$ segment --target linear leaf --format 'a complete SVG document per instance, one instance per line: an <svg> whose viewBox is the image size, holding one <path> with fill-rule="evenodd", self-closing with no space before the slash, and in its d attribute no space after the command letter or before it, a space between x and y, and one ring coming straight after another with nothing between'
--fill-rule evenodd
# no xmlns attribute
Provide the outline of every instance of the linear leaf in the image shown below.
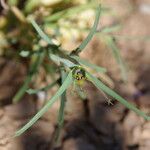
<svg viewBox="0 0 150 150"><path fill-rule="evenodd" d="M117 100L125 106L131 110L132 110L138 114L139 115L143 117L144 119L149 120L150 120L150 116L148 116L143 112L141 111L132 104L128 102L123 98L115 92L105 85L99 80L95 77L89 73L87 71L86 75L88 79L89 80L99 89L111 96Z"/></svg>
<svg viewBox="0 0 150 150"><path fill-rule="evenodd" d="M28 89L26 92L29 94L35 94L41 91L46 91L51 88L55 85L56 85L56 84L58 81L59 80L55 81L52 83L42 88L38 89Z"/></svg>
<svg viewBox="0 0 150 150"><path fill-rule="evenodd" d="M46 22L50 22L54 21L52 22L56 21L61 18L65 18L70 16L74 14L76 14L87 9L91 8L95 8L96 6L96 4L94 3L90 3L88 4L77 6L72 7L58 12L53 14L45 19Z"/></svg>
<svg viewBox="0 0 150 150"><path fill-rule="evenodd" d="M29 128L43 115L53 104L64 92L69 86L72 82L72 71L70 71L67 77L64 82L55 94L45 105L31 120L20 129L14 133L16 134L13 136L15 137L19 136L23 133Z"/></svg>
<svg viewBox="0 0 150 150"><path fill-rule="evenodd" d="M70 67L71 67L78 66L69 60L65 58L63 58L53 54L49 54L50 58L55 62L58 63L62 63L67 66Z"/></svg>
<svg viewBox="0 0 150 150"><path fill-rule="evenodd" d="M116 44L113 39L112 37L106 37L106 42L109 48L111 48L115 59L116 61L119 65L121 71L122 77L124 80L125 81L127 81L127 73L125 65L122 58L120 54L120 51L116 45Z"/></svg>
<svg viewBox="0 0 150 150"><path fill-rule="evenodd" d="M55 44L51 41L53 40L51 39L46 35L35 21L33 18L30 18L29 20L35 29L42 39L48 43L48 44L53 45Z"/></svg>
<svg viewBox="0 0 150 150"><path fill-rule="evenodd" d="M59 139L60 133L64 123L64 114L65 104L67 99L66 98L66 91L64 91L64 92L61 96L60 106L59 110L58 119L58 129L56 131L55 140L57 144L59 141ZM66 78L66 74L63 69L61 72L61 76L62 82L61 80L62 84Z"/></svg>
<svg viewBox="0 0 150 150"><path fill-rule="evenodd" d="M74 55L75 56L70 56L73 58L81 64L91 68L98 72L103 73L107 72L106 71L106 69L102 67L100 67L94 64L92 64L87 61L86 60Z"/></svg>
<svg viewBox="0 0 150 150"><path fill-rule="evenodd" d="M21 99L25 93L28 87L30 82L31 82L33 76L37 71L38 68L42 62L44 58L44 55L46 54L42 53L40 54L39 54L33 63L32 65L31 63L31 66L29 70L29 72L26 78L24 83L17 93L16 94L13 99L14 104L15 103L19 101L20 99L21 101Z"/></svg>
<svg viewBox="0 0 150 150"><path fill-rule="evenodd" d="M105 27L96 32L98 34L106 34L120 30L122 27L122 25L118 24L120 25L116 24L118 25L114 25L106 27Z"/></svg>
<svg viewBox="0 0 150 150"><path fill-rule="evenodd" d="M78 47L71 53L76 53L74 54L78 53L77 54L81 52L87 45L93 37L96 32L97 27L99 22L101 9L101 4L97 9L96 15L93 27L91 29L88 35L85 39L79 46L80 47Z"/></svg>
<svg viewBox="0 0 150 150"><path fill-rule="evenodd" d="M121 39L126 40L141 40L146 41L150 40L150 35L144 35L146 36L142 35L144 36L139 35L141 36L137 35L134 36L130 35L113 35L116 39L121 40L119 39L123 40Z"/></svg>

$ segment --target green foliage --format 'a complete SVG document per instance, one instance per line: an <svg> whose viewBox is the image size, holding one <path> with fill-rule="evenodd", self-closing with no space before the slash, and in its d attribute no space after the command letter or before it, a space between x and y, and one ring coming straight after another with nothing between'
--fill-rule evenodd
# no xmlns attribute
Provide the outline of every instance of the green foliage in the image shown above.
<svg viewBox="0 0 150 150"><path fill-rule="evenodd" d="M42 109L26 124L20 129L15 133L14 137L19 136L32 126L37 120L41 118L44 113L61 97L59 110L58 117L58 129L55 136L55 140L58 140L60 132L64 122L64 112L66 99L66 91L71 84L73 83L77 85L81 80L84 82L87 80L91 81L97 88L117 100L125 106L133 111L147 120L150 120L150 117L148 116L133 105L120 96L115 92L105 85L98 79L84 69L84 65L85 66L92 69L97 72L101 73L105 73L106 69L102 67L92 64L90 62L79 57L79 53L83 51L87 45L91 40L96 33L97 36L100 32L102 39L104 34L105 36L105 41L109 48L111 48L114 56L121 70L123 78L126 80L127 78L126 73L125 66L121 57L120 51L117 47L115 42L111 36L105 35L109 33L117 30L120 26L109 28L105 28L101 31L98 31L97 28L101 12L103 10L101 6L97 7L97 3L90 3L85 5L79 6L74 6L73 8L63 9L58 11L58 8L53 10L51 15L45 18L43 22L45 23L52 23L51 26L55 26L59 19L63 18L67 18L75 14L87 9L92 8L96 8L96 14L94 23L87 36L80 45L69 53L66 50L62 49L61 45L58 45L53 42L53 38L46 35L44 31L35 21L33 16L28 18L27 23L31 23L33 27L36 31L42 40L43 40L48 44L42 47L39 43L39 39L36 34L32 30L32 28L29 28L29 31L32 31L30 36L25 38L31 42L29 47L25 45L21 47L22 51L21 50L20 55L28 59L30 56L32 61L31 62L29 72L27 76L23 85L17 93L13 99L14 102L18 102L23 96L26 92L29 94L35 94L41 91L45 91L50 89L57 84L60 86L58 90L51 99L49 99ZM29 85L32 81L33 77L41 66L45 68L46 72L50 73L51 76L57 72L60 76L52 83L47 86L43 87L39 89L30 89ZM41 2L33 0L30 1L28 0L25 10L27 12L29 12L37 6ZM84 70L85 76L84 80L82 80L83 72L77 73L74 71L82 68ZM78 86L80 88L77 88L78 92L81 97L85 97L81 91L82 89ZM24 30L22 34L22 28L19 35L24 35ZM30 49L31 47L31 51L27 51L26 49ZM32 39L35 38L35 40Z"/></svg>
<svg viewBox="0 0 150 150"><path fill-rule="evenodd" d="M150 120L150 117L148 116L133 105L127 101L115 92L105 85L99 80L95 77L89 73L87 71L87 79L93 83L96 87L112 97L117 100L125 106L131 110L132 110L136 113L141 116L146 120Z"/></svg>
<svg viewBox="0 0 150 150"><path fill-rule="evenodd" d="M88 4L78 6L74 6L74 7L63 10L53 14L53 15L50 16L45 19L46 22L52 22L56 21L61 18L65 18L81 12L90 8L96 8L96 6L97 8L96 3L86 3Z"/></svg>
<svg viewBox="0 0 150 150"><path fill-rule="evenodd" d="M73 70L84 68L80 66L84 65L87 66L97 71L102 73L106 71L106 69L92 64L78 57L78 53L80 53L86 46L92 38L95 33L96 33L96 29L99 21L100 13L100 8L99 6L97 10L95 22L90 32L87 37L76 50L71 53L70 55L64 52L62 56L62 51L60 52L47 51L49 56L51 60L58 64L61 72L61 85L57 92L55 94L35 116L26 124L19 130L16 132L14 137L16 137L20 135L26 131L28 129L46 112L58 99L61 96L60 106L58 118L58 129L55 138L58 139L60 131L63 125L64 119L64 113L66 98L66 91L69 86L77 79L76 74L79 74ZM128 102L120 96L115 92L105 85L98 79L84 69L83 70L86 75L85 74L87 80L91 81L96 87L120 102L121 103L128 108L132 110L147 120L150 120L150 117L148 116L133 105ZM19 100L19 99L23 94L26 90L31 79L33 75L37 70L43 59L43 53L39 54L41 55L37 55L37 58L31 67L29 74L25 82L25 83L17 95L14 99L15 102ZM43 39L48 43L51 45L52 43L50 38L46 35L45 34L36 23L34 20L30 20L33 26L41 37ZM109 43L110 47L114 50L114 54L116 59L118 63L122 66L122 62L121 61L119 52L116 48L111 38L108 43ZM26 91L30 94L36 93L40 91L41 90L46 90L50 88L55 85L57 82L56 80L55 82L51 84L46 87L36 90L30 90ZM69 72L66 78L66 75L69 70Z"/></svg>
<svg viewBox="0 0 150 150"><path fill-rule="evenodd" d="M26 92L29 94L35 94L41 91L46 91L50 89L55 85L56 85L58 81L59 80L55 81L52 83L46 86L39 89L28 89Z"/></svg>
<svg viewBox="0 0 150 150"><path fill-rule="evenodd" d="M100 4L99 9L97 9L95 20L94 24L89 33L85 40L79 45L80 46L76 48L72 53L73 54L77 54L81 52L87 45L93 37L96 32L97 27L99 22L101 10L101 6Z"/></svg>
<svg viewBox="0 0 150 150"><path fill-rule="evenodd" d="M116 61L119 65L121 71L122 77L124 80L125 81L127 81L127 73L125 65L122 58L121 57L120 51L116 45L115 41L114 41L113 37L108 37L108 36L104 39L106 39L106 42L109 48L112 49L112 52Z"/></svg>
<svg viewBox="0 0 150 150"><path fill-rule="evenodd" d="M38 55L36 57L34 61L31 65L29 71L29 72L22 87L20 89L16 94L13 99L14 104L15 103L19 101L20 99L21 101L21 99L25 93L28 88L30 81L31 83L32 78L37 72L37 71L43 60L45 55L44 51L43 53L41 53Z"/></svg>
<svg viewBox="0 0 150 150"><path fill-rule="evenodd" d="M61 96L60 105L58 117L58 122L57 120L58 124L58 130L57 128L56 133L54 139L58 144L59 140L60 134L62 127L63 129L64 119L64 114L66 99L67 101L66 94L66 89L63 94ZM66 74L64 70L62 68L61 73L61 84L63 84L66 78Z"/></svg>
<svg viewBox="0 0 150 150"><path fill-rule="evenodd" d="M65 58L63 58L59 56L52 54L51 54L49 55L51 60L52 60L56 63L60 63L58 64L62 63L66 66L69 67L73 67L77 65L75 64L69 60Z"/></svg>
<svg viewBox="0 0 150 150"><path fill-rule="evenodd" d="M71 70L65 80L61 86L52 98L49 100L48 101L45 105L32 119L24 126L19 130L16 132L14 137L21 135L23 133L35 123L48 109L52 106L55 101L56 103L56 99L57 101L58 99L65 91L70 85L72 82L72 73Z"/></svg>
<svg viewBox="0 0 150 150"><path fill-rule="evenodd" d="M39 36L49 44L52 45L54 45L54 42L53 44L52 39L49 38L42 30L38 25L33 18L29 18L29 20L39 35Z"/></svg>
<svg viewBox="0 0 150 150"><path fill-rule="evenodd" d="M78 62L79 62L80 65L83 65L91 68L96 71L101 73L105 73L106 71L106 69L102 67L98 66L94 64L89 63L89 61L83 59L77 56L70 56L73 58Z"/></svg>

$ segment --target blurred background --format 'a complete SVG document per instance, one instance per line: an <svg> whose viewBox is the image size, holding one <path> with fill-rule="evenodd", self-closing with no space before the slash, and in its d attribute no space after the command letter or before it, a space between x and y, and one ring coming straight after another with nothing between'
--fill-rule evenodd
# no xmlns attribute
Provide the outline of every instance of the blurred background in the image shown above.
<svg viewBox="0 0 150 150"><path fill-rule="evenodd" d="M95 17L95 11L97 6L98 0L0 0L0 94L0 150L150 150L150 122L145 121L144 119L126 108L117 101L113 101L113 105L108 105L106 97L100 92L90 83L86 83L84 89L87 94L87 101L83 101L75 94L71 94L72 86L67 93L67 100L65 112L65 120L64 127L61 134L61 142L57 145L53 144L54 133L56 129L59 106L59 101L55 103L51 109L30 129L26 133L15 139L7 142L6 138L13 133L30 119L43 105L46 99L51 98L58 88L57 85L48 91L41 91L34 95L25 94L17 104L13 104L12 99L25 81L27 73L32 63L35 58L30 56L26 58L26 52L36 51L40 47L45 47L45 42L41 40L30 23L28 22L28 18L33 17L47 35L53 38L55 43L60 44L64 50L70 51L78 46L85 38L93 24ZM100 20L96 35L80 55L81 57L86 59L93 63L106 68L108 72L106 77L93 72L94 75L101 78L109 86L116 91L130 102L134 104L141 110L150 115L150 0L101 0L102 7ZM38 73L33 78L30 87L36 89L47 85L57 77L57 68L45 59L43 64L38 69ZM126 70L126 75L127 79L125 82L120 67L114 56L113 49L108 42L108 38L113 38L114 45L119 51Z"/></svg>

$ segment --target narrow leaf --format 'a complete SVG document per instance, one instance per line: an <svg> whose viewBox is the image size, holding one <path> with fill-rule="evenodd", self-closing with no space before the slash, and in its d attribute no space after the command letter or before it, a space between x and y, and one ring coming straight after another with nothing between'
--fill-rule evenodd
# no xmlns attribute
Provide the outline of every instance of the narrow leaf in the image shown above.
<svg viewBox="0 0 150 150"><path fill-rule="evenodd" d="M101 9L101 4L97 9L95 20L94 24L90 31L88 35L85 39L79 46L80 47L78 47L71 53L77 54L81 52L87 45L93 37L96 32L97 27L99 22Z"/></svg>
<svg viewBox="0 0 150 150"><path fill-rule="evenodd" d="M35 21L33 18L31 18L29 19L31 23L41 38L49 44L51 45L55 45L54 44L52 41L52 39L51 39L46 35Z"/></svg>
<svg viewBox="0 0 150 150"><path fill-rule="evenodd" d="M56 131L55 140L57 144L59 141L60 133L64 123L64 112L66 100L66 91L64 91L64 92L61 96L60 106L59 110L58 119L58 129ZM62 85L63 83L66 78L66 73L64 71L63 69L61 72Z"/></svg>
<svg viewBox="0 0 150 150"><path fill-rule="evenodd" d="M144 119L149 120L150 120L150 116L148 116L143 112L141 111L132 104L127 101L115 92L105 85L99 80L95 77L89 73L87 71L86 75L88 79L89 80L100 90L101 90L111 96L117 100L125 106L131 110L132 110L138 114L139 115L143 117Z"/></svg>
<svg viewBox="0 0 150 150"><path fill-rule="evenodd" d="M109 27L104 27L96 32L98 34L102 34L103 37L103 34L106 34L120 30L122 27L122 25L118 24L117 25L107 26Z"/></svg>
<svg viewBox="0 0 150 150"><path fill-rule="evenodd" d="M71 67L78 66L69 60L65 58L63 58L53 54L49 54L50 58L56 63L62 63L68 67Z"/></svg>
<svg viewBox="0 0 150 150"><path fill-rule="evenodd" d="M33 64L31 64L31 66L29 70L29 72L22 87L21 87L14 97L13 100L14 103L18 102L23 96L25 93L28 87L30 82L31 82L33 76L37 71L38 68L42 62L44 58L44 55L46 54L42 53L38 55Z"/></svg>
<svg viewBox="0 0 150 150"><path fill-rule="evenodd" d="M121 71L122 77L124 80L125 81L127 81L127 73L125 65L122 58L120 54L120 51L116 45L116 44L113 39L112 37L106 37L106 42L109 48L111 48L115 59L116 61L119 65Z"/></svg>
<svg viewBox="0 0 150 150"><path fill-rule="evenodd" d="M52 83L42 88L38 89L28 89L26 92L29 94L35 94L41 91L46 91L53 87L55 84L56 86L56 84L58 81L59 80L55 81Z"/></svg>
<svg viewBox="0 0 150 150"><path fill-rule="evenodd" d="M71 70L64 82L55 94L45 105L31 120L20 129L17 131L16 132L14 136L15 137L19 136L23 133L29 128L43 115L53 104L64 92L69 86L72 82L72 72Z"/></svg>
<svg viewBox="0 0 150 150"><path fill-rule="evenodd" d="M107 72L106 71L106 69L98 66L94 64L92 64L87 61L86 60L74 55L75 56L70 56L82 65L84 65L93 69L98 72L103 73Z"/></svg>
<svg viewBox="0 0 150 150"><path fill-rule="evenodd" d="M138 36L140 35L131 36L133 35L113 35L116 39L121 40L119 39L123 40L121 39L126 40L141 40L146 41L150 40L150 35L140 36L142 35Z"/></svg>
<svg viewBox="0 0 150 150"><path fill-rule="evenodd" d="M25 93L25 91L26 91L28 87L30 82L31 82L32 78L32 75L31 74L27 76L24 82L24 83L17 93L15 95L13 98L13 103L16 103L20 101L18 100L22 100L21 99Z"/></svg>
<svg viewBox="0 0 150 150"><path fill-rule="evenodd" d="M58 12L53 14L46 18L45 19L46 22L52 22L56 21L61 18L65 18L70 16L74 14L80 13L82 11L86 10L90 8L95 8L96 6L96 4L94 3L90 3L88 4L76 6L63 10L62 10Z"/></svg>

